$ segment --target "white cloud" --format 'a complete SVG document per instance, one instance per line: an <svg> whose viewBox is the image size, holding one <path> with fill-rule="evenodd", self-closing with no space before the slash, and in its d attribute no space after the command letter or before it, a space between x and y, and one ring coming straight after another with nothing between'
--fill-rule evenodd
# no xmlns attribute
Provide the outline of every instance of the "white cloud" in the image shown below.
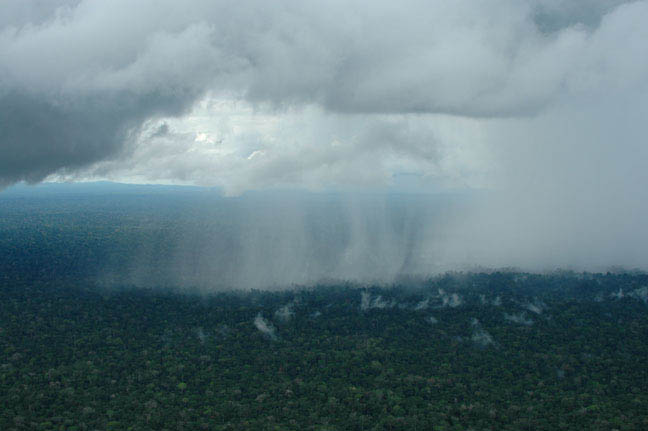
<svg viewBox="0 0 648 431"><path fill-rule="evenodd" d="M529 319L524 311L520 313L516 314L512 314L504 313L504 318L508 321L528 326L532 325L534 323L533 320Z"/></svg>
<svg viewBox="0 0 648 431"><path fill-rule="evenodd" d="M543 311L547 308L545 304L541 301L536 299L534 302L528 302L523 305L524 308L536 314L542 314Z"/></svg>
<svg viewBox="0 0 648 431"><path fill-rule="evenodd" d="M490 335L487 331L480 327L477 327L473 332L471 339L475 344L481 347L486 347L490 345L494 345L495 342L491 334Z"/></svg>
<svg viewBox="0 0 648 431"><path fill-rule="evenodd" d="M643 302L648 304L648 286L643 286L641 287L636 289L632 291L632 296L638 299L643 301Z"/></svg>
<svg viewBox="0 0 648 431"><path fill-rule="evenodd" d="M362 311L365 311L373 308L378 309L393 308L396 304L395 300L387 301L380 295L373 297L370 293L366 291L361 291L361 303L360 307Z"/></svg>
<svg viewBox="0 0 648 431"><path fill-rule="evenodd" d="M266 320L260 312L255 318L253 322L256 328L267 337L272 340L277 340L276 329L268 320Z"/></svg>
<svg viewBox="0 0 648 431"><path fill-rule="evenodd" d="M461 306L463 303L463 298L456 293L447 294L443 289L439 289L438 294L442 302L439 307L448 307L455 308Z"/></svg>
<svg viewBox="0 0 648 431"><path fill-rule="evenodd" d="M293 304L292 302L283 306L277 310L275 312L275 317L281 321L282 322L286 323L292 319L294 317L295 313L293 310Z"/></svg>

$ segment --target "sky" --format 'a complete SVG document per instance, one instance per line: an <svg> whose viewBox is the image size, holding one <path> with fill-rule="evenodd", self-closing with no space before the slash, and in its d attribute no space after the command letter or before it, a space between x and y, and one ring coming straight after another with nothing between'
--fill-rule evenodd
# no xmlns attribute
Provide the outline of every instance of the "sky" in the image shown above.
<svg viewBox="0 0 648 431"><path fill-rule="evenodd" d="M268 189L408 191L422 193L486 190L490 196L452 228L476 244L468 250L463 241L447 247L447 252L493 266L530 262L584 266L614 264L646 267L648 230L645 226L648 148L645 129L648 116L648 1L597 0L371 1L184 1L2 0L0 18L0 186L18 182L107 180L141 183L190 184L220 187L227 196Z"/></svg>

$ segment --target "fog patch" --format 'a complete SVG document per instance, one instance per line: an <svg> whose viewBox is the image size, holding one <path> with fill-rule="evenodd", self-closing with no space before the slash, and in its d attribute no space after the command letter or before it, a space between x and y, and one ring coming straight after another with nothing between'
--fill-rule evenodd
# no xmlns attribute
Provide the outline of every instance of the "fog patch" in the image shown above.
<svg viewBox="0 0 648 431"><path fill-rule="evenodd" d="M370 309L381 309L392 308L397 305L395 300L388 301L383 298L381 294L374 297L367 291L363 291L361 294L361 303L360 307L363 312Z"/></svg>
<svg viewBox="0 0 648 431"><path fill-rule="evenodd" d="M628 296L630 296L636 299L643 301L643 302L648 304L648 286L643 286L639 288L638 288L631 292Z"/></svg>
<svg viewBox="0 0 648 431"><path fill-rule="evenodd" d="M504 313L504 316L505 320L515 323L524 325L529 326L533 325L534 321L527 317L526 312L521 312L517 314L512 314Z"/></svg>
<svg viewBox="0 0 648 431"><path fill-rule="evenodd" d="M610 294L610 298L614 300L620 300L624 298L631 298L636 299L648 304L648 286L643 286L633 290L628 293L624 292L623 288L619 288L619 290Z"/></svg>
<svg viewBox="0 0 648 431"><path fill-rule="evenodd" d="M528 302L523 305L524 308L534 313L539 315L543 313L543 312L546 308L547 307L545 303L536 298L533 302Z"/></svg>
<svg viewBox="0 0 648 431"><path fill-rule="evenodd" d="M277 340L276 329L270 322L263 317L261 313L258 313L253 322L255 327L264 335L271 340Z"/></svg>
<svg viewBox="0 0 648 431"><path fill-rule="evenodd" d="M487 306L488 305L497 306L495 307L501 306L502 302L500 296L496 296L495 298L491 299L487 298L485 294L480 294L479 297L481 305Z"/></svg>
<svg viewBox="0 0 648 431"><path fill-rule="evenodd" d="M475 318L471 318L471 326L473 326L473 332L471 337L471 341L479 347L484 348L490 345L495 345L495 342L492 336L481 326L480 322Z"/></svg>
<svg viewBox="0 0 648 431"><path fill-rule="evenodd" d="M441 305L438 307L443 308L447 307L454 308L461 306L464 302L462 297L456 293L452 293L450 294L446 293L443 289L438 289L438 295L441 300Z"/></svg>
<svg viewBox="0 0 648 431"><path fill-rule="evenodd" d="M472 333L471 339L474 343L481 347L486 347L490 345L494 345L494 340L492 336L488 332L482 328L478 328Z"/></svg>
<svg viewBox="0 0 648 431"><path fill-rule="evenodd" d="M419 302L414 306L414 310L417 311L424 310L428 308L430 300L428 299L430 298L426 298L426 299Z"/></svg>
<svg viewBox="0 0 648 431"><path fill-rule="evenodd" d="M291 302L276 310L274 314L277 319L283 323L287 323L294 317L295 313L293 309L294 302Z"/></svg>
<svg viewBox="0 0 648 431"><path fill-rule="evenodd" d="M490 345L494 345L494 340L492 336L488 332L482 328L478 328L472 333L471 339L474 343L480 347L486 347Z"/></svg>

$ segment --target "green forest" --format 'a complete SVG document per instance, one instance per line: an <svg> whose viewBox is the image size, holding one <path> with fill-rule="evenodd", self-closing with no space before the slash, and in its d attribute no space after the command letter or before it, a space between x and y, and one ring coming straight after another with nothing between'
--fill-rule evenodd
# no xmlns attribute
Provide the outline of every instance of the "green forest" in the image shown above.
<svg viewBox="0 0 648 431"><path fill-rule="evenodd" d="M451 274L407 285L373 287L339 284L277 292L256 291L193 295L153 290L98 290L94 287L37 281L3 280L0 296L0 429L85 430L267 429L290 430L558 430L562 429L639 430L648 428L648 287L646 274L586 274L560 273L541 275L496 272L487 274Z"/></svg>

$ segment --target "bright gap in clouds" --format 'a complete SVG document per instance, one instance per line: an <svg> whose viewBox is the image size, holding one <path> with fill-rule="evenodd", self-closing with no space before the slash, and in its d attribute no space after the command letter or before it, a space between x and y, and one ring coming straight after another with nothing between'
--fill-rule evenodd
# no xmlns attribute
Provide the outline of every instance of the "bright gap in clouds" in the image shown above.
<svg viewBox="0 0 648 431"><path fill-rule="evenodd" d="M199 102L187 116L162 118L148 122L127 150L114 159L103 161L69 175L51 174L48 181L109 180L122 182L194 184L219 187L228 195L236 195L249 190L280 189L305 189L313 191L340 190L434 193L471 189L482 189L488 186L487 174L492 163L480 135L483 127L480 120L436 114L404 115L400 114L344 115L327 112L316 106L278 110L235 100L220 100L209 97Z"/></svg>

